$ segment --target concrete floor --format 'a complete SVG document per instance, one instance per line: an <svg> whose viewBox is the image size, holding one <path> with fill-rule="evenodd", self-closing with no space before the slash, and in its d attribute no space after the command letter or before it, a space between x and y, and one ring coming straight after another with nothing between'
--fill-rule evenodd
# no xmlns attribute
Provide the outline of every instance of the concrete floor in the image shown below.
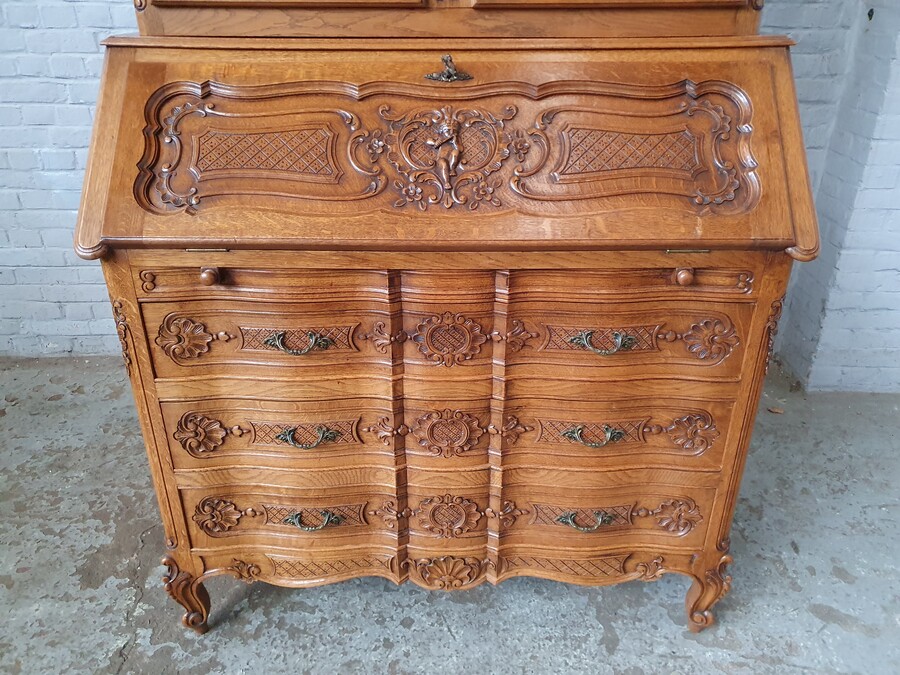
<svg viewBox="0 0 900 675"><path fill-rule="evenodd" d="M900 412L900 395L803 395L778 376L770 377L749 460L733 533L734 589L718 606L718 625L697 636L687 632L682 606L688 579L673 575L654 583L590 589L524 578L455 594L437 594L372 578L300 592L215 578L208 586L213 599L212 632L200 638L180 625L181 610L161 590L163 538L129 390L120 359L0 360L0 609L0 671L14 673L132 672L141 673L628 673L900 673Z"/></svg>

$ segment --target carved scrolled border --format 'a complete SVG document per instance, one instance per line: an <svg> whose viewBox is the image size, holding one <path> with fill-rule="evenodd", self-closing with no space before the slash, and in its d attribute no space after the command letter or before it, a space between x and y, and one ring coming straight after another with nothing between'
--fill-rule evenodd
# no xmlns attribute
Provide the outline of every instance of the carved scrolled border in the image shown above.
<svg viewBox="0 0 900 675"><path fill-rule="evenodd" d="M618 194L617 189L597 195L589 191L552 195L536 194L527 187L527 179L542 170L552 148L546 129L562 108L549 109L540 114L533 129L514 128L506 123L515 116L517 108L508 101L500 113L474 108L413 109L394 113L381 105L382 128L362 129L358 114L338 108L301 110L306 113L329 113L339 116L350 131L345 158L359 175L372 179L368 187L357 194L355 189L343 195L278 194L299 199L342 201L369 199L391 185L395 187L394 208L414 203L424 210L428 203L442 203L446 207L465 204L471 209L483 204L499 208L502 178L491 175L502 170L509 176L508 187L526 199L554 200L601 199ZM465 101L504 96L538 100L557 95L577 95L649 101L675 100L674 113L694 117L704 114L713 120L712 139L703 144L704 163L694 173L715 175L711 192L699 186L693 194L682 189L670 190L671 195L691 197L701 209L715 208L735 199L735 190L741 188L743 212L753 209L761 193L750 146L752 107L746 94L733 83L711 80L696 83L687 80L659 87L574 80L534 85L517 82L501 82L450 89L442 93L442 101ZM338 96L356 103L377 95L408 97L430 103L434 92L426 86L393 82L372 82L359 86L334 81L285 83L259 86L235 86L214 82L172 82L155 91L145 106L145 150L134 187L135 198L144 209L162 214L180 210L195 213L201 199L197 170L183 167L179 122L188 115L223 116L216 106L231 101L251 102L312 94ZM481 170L450 181L454 171L424 168L402 157L402 135L410 124L453 123L481 123L494 134L493 153ZM172 175L193 170L194 179L179 188L172 187ZM626 192L652 193L658 190L650 181L647 186L630 189ZM606 105L605 114L615 116L626 114L620 107ZM436 194L424 195L422 181L436 189ZM728 101L728 110L710 101L712 97ZM164 144L173 149L161 163ZM604 111L603 102L599 101L589 111ZM727 156L722 155L725 140L729 140ZM447 138L456 138L456 131L447 130ZM464 188L472 193L466 197L458 191ZM467 165L465 155L460 166Z"/></svg>

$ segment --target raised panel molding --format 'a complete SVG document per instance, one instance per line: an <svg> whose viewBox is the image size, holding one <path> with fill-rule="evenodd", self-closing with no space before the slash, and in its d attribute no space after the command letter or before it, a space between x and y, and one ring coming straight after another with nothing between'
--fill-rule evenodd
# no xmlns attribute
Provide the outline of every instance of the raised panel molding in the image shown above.
<svg viewBox="0 0 900 675"><path fill-rule="evenodd" d="M639 207L644 195L677 200L673 204L692 212L744 213L754 208L761 191L750 144L752 108L745 92L727 81L684 81L662 86L629 85L579 81L562 81L536 86L518 82L500 82L444 90L436 106L433 91L421 85L379 82L359 86L337 82L306 82L242 87L215 82L173 82L157 90L146 103L145 149L133 191L140 206L154 213L196 212L208 203L249 196L304 200L303 212L357 212L365 210L467 210L514 211L535 216L556 214L555 202L588 202L577 211L595 213L597 200L626 197Z"/></svg>

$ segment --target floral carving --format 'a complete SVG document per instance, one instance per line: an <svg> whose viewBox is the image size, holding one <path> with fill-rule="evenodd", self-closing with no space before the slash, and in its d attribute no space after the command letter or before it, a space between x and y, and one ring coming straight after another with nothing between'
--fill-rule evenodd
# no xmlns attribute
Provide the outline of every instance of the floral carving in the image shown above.
<svg viewBox="0 0 900 675"><path fill-rule="evenodd" d="M666 570L663 566L663 557L659 556L649 561L643 562L638 562L635 566L635 572L638 576L636 578L642 581L651 581L656 580L662 577Z"/></svg>
<svg viewBox="0 0 900 675"><path fill-rule="evenodd" d="M399 519L409 515L408 509L398 511L396 501L385 501L381 507L367 511L368 515L380 517L389 529L393 529L397 527Z"/></svg>
<svg viewBox="0 0 900 675"><path fill-rule="evenodd" d="M682 338L689 351L699 359L720 362L728 356L739 343L739 339L735 332L734 327L728 319L706 319L692 325L690 329Z"/></svg>
<svg viewBox="0 0 900 675"><path fill-rule="evenodd" d="M488 340L480 324L462 315L448 312L441 315L435 315L424 320L418 325L412 338L425 358L437 364L449 367L470 359L481 351L481 346Z"/></svg>
<svg viewBox="0 0 900 675"><path fill-rule="evenodd" d="M459 456L472 449L478 442L485 430L481 427L478 418L463 412L446 409L425 414L417 420L411 431L418 444L432 455L448 457Z"/></svg>
<svg viewBox="0 0 900 675"><path fill-rule="evenodd" d="M421 527L427 531L442 538L452 538L461 536L475 528L482 515L476 503L460 496L446 495L430 497L422 500L413 514L418 516Z"/></svg>
<svg viewBox="0 0 900 675"><path fill-rule="evenodd" d="M129 330L126 316L124 312L123 304L123 300L116 300L113 304L113 314L118 338L121 346L123 358L127 372L130 374L131 370L132 362L127 338Z"/></svg>
<svg viewBox="0 0 900 675"><path fill-rule="evenodd" d="M507 348L510 352L516 352L522 349L527 343L529 339L538 337L538 333L533 333L527 330L521 320L514 319L511 321L512 329L506 334Z"/></svg>
<svg viewBox="0 0 900 675"><path fill-rule="evenodd" d="M692 499L671 499L660 504L656 509L650 510L643 508L635 509L635 515L642 517L656 517L659 526L669 532L681 536L690 532L702 519L698 506Z"/></svg>
<svg viewBox="0 0 900 675"><path fill-rule="evenodd" d="M389 446L393 438L399 435L404 436L410 431L405 425L401 425L397 429L392 426L390 418L386 417L381 417L375 425L363 427L363 432L371 432L375 434L384 445Z"/></svg>
<svg viewBox="0 0 900 675"><path fill-rule="evenodd" d="M506 422L503 427L498 430L495 426L491 425L489 429L492 434L500 434L502 438L506 441L508 445L514 445L522 433L534 430L534 427L521 424L516 416L509 415Z"/></svg>
<svg viewBox="0 0 900 675"><path fill-rule="evenodd" d="M209 351L209 345L213 339L213 335L207 331L205 325L173 313L165 317L155 341L171 359L188 358L194 358Z"/></svg>
<svg viewBox="0 0 900 675"><path fill-rule="evenodd" d="M519 516L526 515L530 512L525 509L516 508L515 502L510 501L503 501L502 508L499 512L489 508L484 511L484 515L490 519L498 519L501 527L505 528L512 527Z"/></svg>
<svg viewBox="0 0 900 675"><path fill-rule="evenodd" d="M488 562L479 558L471 557L462 558L450 556L446 556L438 558L425 558L412 561L411 571L418 581L427 588L443 590L455 590L464 588L472 585L480 579Z"/></svg>
<svg viewBox="0 0 900 675"><path fill-rule="evenodd" d="M720 434L708 413L699 414L690 414L674 420L666 430L674 443L688 451L692 451L698 454L703 452L711 446Z"/></svg>
<svg viewBox="0 0 900 675"><path fill-rule="evenodd" d="M517 111L512 105L505 108L500 116L478 109L457 109L447 106L437 109L422 109L399 115L393 113L384 105L378 112L389 125L390 130L385 139L388 149L387 160L402 177L393 184L401 196L393 204L399 208L412 204L424 212L431 205L439 204L445 208L466 204L473 210L484 204L499 207L502 203L495 193L502 181L488 178L500 169L505 159L509 157L513 137L504 131L505 123L513 118ZM374 164L379 154L369 153Z"/></svg>
<svg viewBox="0 0 900 675"><path fill-rule="evenodd" d="M173 436L188 453L197 454L212 452L222 445L228 432L219 421L194 412L189 412L184 414L178 422Z"/></svg>
<svg viewBox="0 0 900 675"><path fill-rule="evenodd" d="M238 525L240 520L245 514L232 502L214 497L206 497L198 503L192 519L206 534L213 536L227 531Z"/></svg>
<svg viewBox="0 0 900 675"><path fill-rule="evenodd" d="M256 581L259 577L261 571L258 565L250 563L237 559L233 559L231 566L227 569L235 578L250 584Z"/></svg>
<svg viewBox="0 0 900 675"><path fill-rule="evenodd" d="M401 331L394 335L389 335L384 322L375 322L371 333L360 334L356 337L363 340L371 340L376 350L382 353L386 353L389 346L395 342L402 343L407 339L407 335Z"/></svg>

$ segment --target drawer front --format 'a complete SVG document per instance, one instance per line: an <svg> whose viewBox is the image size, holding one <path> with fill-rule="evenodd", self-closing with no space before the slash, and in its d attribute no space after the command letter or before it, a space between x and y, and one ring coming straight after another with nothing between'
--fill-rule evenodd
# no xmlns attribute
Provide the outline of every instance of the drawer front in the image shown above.
<svg viewBox="0 0 900 675"><path fill-rule="evenodd" d="M588 489L582 486L590 484L605 485L603 481L593 481L583 476L574 483L580 487L566 486L517 485L505 488L503 498L523 514L506 523L502 533L506 544L542 547L552 541L569 548L618 547L649 545L700 549L703 545L707 528L712 517L716 491L713 487L642 484Z"/></svg>
<svg viewBox="0 0 900 675"><path fill-rule="evenodd" d="M723 454L728 446L728 433L734 406L732 401L721 401L656 397L643 399L631 398L609 402L514 400L509 402L507 417L515 420L504 435L503 467L523 466L577 468L671 467L716 470L721 468Z"/></svg>
<svg viewBox="0 0 900 675"><path fill-rule="evenodd" d="M400 583L400 570L396 548L370 544L370 545L330 550L319 547L289 551L272 547L256 547L251 550L242 551L238 559L233 552L214 552L201 554L206 569L228 569L232 575L245 581L261 580L275 585L293 587L307 587L367 576L384 577L396 583Z"/></svg>
<svg viewBox="0 0 900 675"><path fill-rule="evenodd" d="M389 529L379 517L369 514L392 497L371 492L346 490L341 494L282 491L278 493L251 485L200 489L188 488L181 489L181 498L187 518L192 547L211 548L224 545L295 546L299 549L358 543L389 544L395 539Z"/></svg>
<svg viewBox="0 0 900 675"><path fill-rule="evenodd" d="M354 399L327 402L289 403L242 401L210 398L202 401L182 402L164 402L161 406L174 467L180 469L238 466L267 466L304 469L351 467L361 465L394 466L395 455L383 428L383 420L393 420L390 404Z"/></svg>
<svg viewBox="0 0 900 675"><path fill-rule="evenodd" d="M192 302L205 300L244 299L263 301L282 300L301 304L304 309L321 312L336 308L352 311L364 312L381 310L388 301L388 273L384 271L361 271L349 269L340 271L232 266L215 267L199 265L195 267L162 267L156 264L143 263L134 265L131 270L134 285L141 297L151 301L156 298L181 299Z"/></svg>
<svg viewBox="0 0 900 675"><path fill-rule="evenodd" d="M509 315L519 334L518 340L509 344L507 356L511 377L564 377L581 373L595 377L643 378L673 376L736 381L740 376L754 308L752 303L710 303L682 301L630 302L603 300L592 303L560 301L521 301L510 304Z"/></svg>
<svg viewBox="0 0 900 675"><path fill-rule="evenodd" d="M164 302L143 304L142 310L145 326L151 341L151 354L157 377L163 378L221 374L226 366L229 375L258 376L261 370L268 369L274 374L280 369L289 371L294 380L302 383L303 370L311 371L308 377L322 377L321 368L327 367L328 376L353 375L366 368L374 375L380 366L386 367L386 358L365 335L387 320L387 312L381 313L371 307L338 306L329 311L307 310L299 305L215 300L194 302L187 305Z"/></svg>

